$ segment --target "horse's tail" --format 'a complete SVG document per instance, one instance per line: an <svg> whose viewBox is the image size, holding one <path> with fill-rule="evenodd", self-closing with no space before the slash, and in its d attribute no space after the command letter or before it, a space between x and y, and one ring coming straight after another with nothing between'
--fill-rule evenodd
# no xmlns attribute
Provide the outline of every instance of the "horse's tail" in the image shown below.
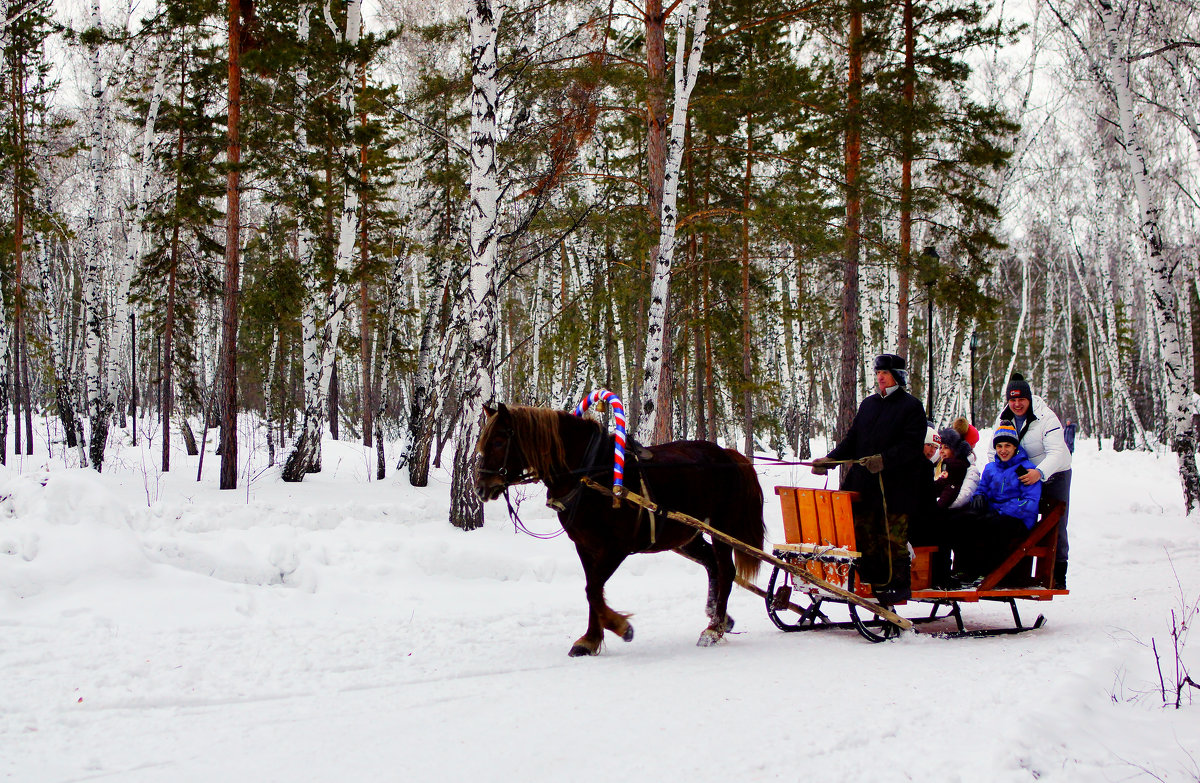
<svg viewBox="0 0 1200 783"><path fill-rule="evenodd" d="M763 514L764 495L752 461L736 450L726 449L735 465L738 478L730 499L737 507L730 516L731 529L726 532L748 545L761 550L765 539L765 526ZM734 554L737 579L753 583L757 577L762 562L758 559L735 549Z"/></svg>

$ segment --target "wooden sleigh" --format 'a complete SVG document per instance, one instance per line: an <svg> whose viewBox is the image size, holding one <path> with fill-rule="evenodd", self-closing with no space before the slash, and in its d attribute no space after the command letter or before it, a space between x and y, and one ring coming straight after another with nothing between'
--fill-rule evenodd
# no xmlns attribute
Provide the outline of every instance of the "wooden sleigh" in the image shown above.
<svg viewBox="0 0 1200 783"><path fill-rule="evenodd" d="M897 635L902 628L878 613L861 613L861 605L821 587L820 583L830 584L874 603L870 585L858 582L856 562L860 554L856 549L852 510L857 493L828 490L779 486L775 488L782 506L786 543L775 545L774 558L803 569L810 580L775 566L764 594L768 615L778 628L788 631L840 628L853 628L870 641L882 641ZM923 625L952 617L958 630L936 634L945 637L989 636L1019 633L1040 628L1046 620L1041 614L1031 626L1022 623L1016 600L1048 601L1069 591L1052 587L1058 526L1064 505L1058 501L1043 515L1021 544L975 587L949 590L931 586L931 559L937 547L916 547L912 568L912 603L931 606L927 616L905 618L911 623ZM1014 627L967 630L960 605L983 601L1005 602L1011 609ZM836 621L825 612L826 605L845 605L850 620Z"/></svg>

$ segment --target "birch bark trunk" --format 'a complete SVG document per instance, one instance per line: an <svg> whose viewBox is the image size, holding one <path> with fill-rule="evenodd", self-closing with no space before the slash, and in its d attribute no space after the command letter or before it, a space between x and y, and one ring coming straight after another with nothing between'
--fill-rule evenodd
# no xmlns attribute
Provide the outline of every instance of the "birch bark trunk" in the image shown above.
<svg viewBox="0 0 1200 783"><path fill-rule="evenodd" d="M58 415L63 426L67 448L78 449L81 467L87 467L87 457L80 438L82 427L74 408L75 392L71 374L64 361L59 314L56 304L50 300L51 292L55 291L51 262L51 249L49 240L44 237L38 244L37 259L42 288L48 345L55 386L55 402ZM43 197L45 213L50 214L49 198Z"/></svg>
<svg viewBox="0 0 1200 783"><path fill-rule="evenodd" d="M1152 199L1148 172L1134 105L1128 62L1118 51L1119 21L1110 0L1098 0L1104 29L1106 56L1112 74L1128 166L1133 182L1140 214L1140 237L1149 279L1150 303L1158 330L1160 352L1164 367L1168 421L1173 430L1172 449L1176 451L1186 510L1190 516L1200 499L1200 476L1197 472L1190 405L1191 391L1183 362L1178 322L1178 303L1170 266L1164 254L1158 207Z"/></svg>
<svg viewBox="0 0 1200 783"><path fill-rule="evenodd" d="M319 334L321 300L320 289L320 276L314 256L315 239L309 218L299 215L296 237L296 259L305 287L301 319L301 352L303 408L300 436L293 441L293 450L285 461L282 477L284 481L301 481L305 473L320 469L320 445L312 445L309 435L312 420L321 421L323 406L323 388L320 381L321 358ZM311 155L305 118L311 98L308 94L310 79L307 67L302 66L296 71L295 130L297 152L300 158L300 171L296 178L303 183ZM299 5L297 11L297 39L301 47L305 47L310 37L312 5L306 2ZM307 197L306 189L302 187L300 196Z"/></svg>
<svg viewBox="0 0 1200 783"><path fill-rule="evenodd" d="M417 364L409 410L409 441L407 449L407 462L409 482L414 488L427 486L434 432L434 408L438 402L435 393L435 362L439 356L438 333L448 292L446 287L452 264L451 256L447 254L436 266L431 258L426 261L425 304L418 351Z"/></svg>
<svg viewBox="0 0 1200 783"><path fill-rule="evenodd" d="M1029 283L1030 272L1028 254L1022 254L1022 273L1021 308L1017 323L1014 330L1013 341L1009 360L1001 380L1003 384L1007 384L1014 370L1016 359L1020 349L1020 344L1023 334L1028 313Z"/></svg>
<svg viewBox="0 0 1200 783"><path fill-rule="evenodd" d="M652 443L656 432L661 432L670 425L669 406L660 406L660 386L663 375L663 356L671 275L678 218L677 211L678 183L684 143L684 133L689 99L697 79L704 43L709 10L709 0L690 0L687 12L680 20L676 43L675 78L675 99L664 179L659 248L653 276L647 331L647 345L642 375L641 410L636 438L645 443ZM687 23L694 12L694 19L690 52L687 48ZM656 409L660 407L665 409L661 418Z"/></svg>
<svg viewBox="0 0 1200 783"><path fill-rule="evenodd" d="M89 453L91 465L97 472L102 471L111 409L104 391L104 380L101 373L101 351L105 330L102 293L104 264L102 253L101 227L104 203L103 174L104 128L104 89L98 42L93 37L88 44L91 83L88 108L92 135L88 161L91 195L83 236L84 256L84 269L82 289L82 304L84 319L84 365L87 406L90 428ZM93 0L91 7L91 23L99 29L101 22L98 0Z"/></svg>
<svg viewBox="0 0 1200 783"><path fill-rule="evenodd" d="M494 350L497 332L496 276L500 193L497 164L498 124L497 36L504 5L490 0L467 0L467 18L470 32L472 79L470 139L470 265L464 305L467 316L466 366L451 482L450 523L467 531L483 525L482 503L473 486L476 445L479 436L483 404L492 404L494 396Z"/></svg>

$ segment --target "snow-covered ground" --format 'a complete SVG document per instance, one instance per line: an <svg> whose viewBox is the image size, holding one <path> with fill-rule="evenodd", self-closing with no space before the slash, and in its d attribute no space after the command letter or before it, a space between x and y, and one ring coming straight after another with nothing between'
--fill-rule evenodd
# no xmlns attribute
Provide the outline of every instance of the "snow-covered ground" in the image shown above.
<svg viewBox="0 0 1200 783"><path fill-rule="evenodd" d="M1178 710L1163 708L1152 638L1168 678L1174 670L1170 613L1200 596L1200 521L1184 517L1173 457L1115 452L1081 440L1073 476L1071 596L1022 606L1026 621L1046 613L1046 627L1019 636L947 640L918 635L872 645L850 630L784 634L771 625L758 598L738 589L730 603L738 631L714 649L693 646L705 624L702 569L672 554L631 557L609 584L610 605L633 614L637 637L628 645L611 637L599 658L571 659L566 652L586 624L581 568L566 536L543 541L515 533L502 503L490 504L485 528L465 534L446 523L449 479L436 469L429 488L414 489L394 469L385 481L369 480L374 457L355 445L326 441L323 473L286 485L256 451L237 491L216 490L219 460L209 453L200 484L195 459L176 454L170 475L156 471L158 447L119 446L106 473L65 468L61 456L12 457L0 473L0 776L6 780L237 781L760 781L1103 781L1200 779L1200 697ZM804 468L763 468L770 539L783 540L775 484L821 485ZM532 488L519 508L528 527L550 533L558 525ZM1004 606L967 606L968 622L1009 624ZM1200 673L1199 638L1184 648L1184 660Z"/></svg>

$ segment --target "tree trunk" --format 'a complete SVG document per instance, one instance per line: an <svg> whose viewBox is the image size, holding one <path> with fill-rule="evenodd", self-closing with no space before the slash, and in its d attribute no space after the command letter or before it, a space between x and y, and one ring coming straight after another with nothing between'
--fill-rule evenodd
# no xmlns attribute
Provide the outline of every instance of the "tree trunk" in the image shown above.
<svg viewBox="0 0 1200 783"><path fill-rule="evenodd" d="M335 441L340 439L339 419L340 413L340 392L338 378L337 365L335 363L331 372L328 395L328 405L329 425L331 437Z"/></svg>
<svg viewBox="0 0 1200 783"><path fill-rule="evenodd" d="M172 227L167 288L167 300L163 332L162 387L162 414L163 430L162 453L162 470L168 473L170 469L170 447L171 425L174 409L174 390L173 381L174 359L173 344L175 323L177 277L180 246L180 222L178 211L181 202L182 186L182 178L177 173L175 185L175 207L176 213ZM184 146L184 135L182 121L178 128L176 148L177 161L182 162ZM189 448L189 454L193 453Z"/></svg>
<svg viewBox="0 0 1200 783"><path fill-rule="evenodd" d="M1001 380L1002 384L1006 385L1014 371L1016 360L1019 354L1021 341L1025 331L1025 325L1029 309L1030 268L1028 253L1021 253L1022 272L1021 295L1021 309L1013 333L1013 341L1008 362Z"/></svg>
<svg viewBox="0 0 1200 783"><path fill-rule="evenodd" d="M472 77L470 140L470 262L465 310L468 316L468 339L465 345L466 365L460 407L460 421L452 471L450 523L467 531L483 525L482 503L473 486L474 466L483 405L492 403L494 395L494 350L497 332L496 267L500 192L497 165L498 126L497 33L503 6L493 6L492 0L475 0L468 3L468 22L470 30Z"/></svg>
<svg viewBox="0 0 1200 783"><path fill-rule="evenodd" d="M237 347L238 303L240 268L240 127L241 83L240 53L241 49L241 4L236 0L229 0L229 32L227 161L229 166L226 195L226 236L222 330L223 392L222 396L220 488L224 490L237 488Z"/></svg>
<svg viewBox="0 0 1200 783"><path fill-rule="evenodd" d="M654 437L670 430L670 405L661 406L664 410L656 411L662 401L661 387L670 285L678 220L677 203L679 176L683 153L686 117L691 93L696 83L704 45L709 8L708 0L690 0L687 13L681 17L676 42L675 79L675 98L666 168L664 172L663 198L658 253L655 263L646 333L647 337L642 379L640 414L636 438L644 443L659 442ZM687 46L687 33L689 17L694 10L695 16L690 52Z"/></svg>
<svg viewBox="0 0 1200 783"><path fill-rule="evenodd" d="M12 331L12 398L14 431L13 452L17 456L24 452L24 443L21 426L22 398L21 370L22 358L20 311L19 307L14 307L14 323Z"/></svg>
<svg viewBox="0 0 1200 783"><path fill-rule="evenodd" d="M449 303L449 275L451 260L447 253L445 258L432 267L432 274L428 280L426 302L417 358L417 365L409 411L409 440L407 448L407 461L409 483L415 487L427 486L434 432L433 412L437 402L434 393L435 362L438 354L439 340L439 328L444 310ZM449 230L449 215L446 215L446 229Z"/></svg>
<svg viewBox="0 0 1200 783"><path fill-rule="evenodd" d="M1172 267L1163 252L1163 239L1159 222L1160 209L1154 202L1135 110L1127 60L1118 51L1119 21L1109 0L1098 0L1106 39L1106 53L1116 93L1124 146L1140 213L1140 237L1149 275L1150 303L1158 330L1160 352L1165 371L1167 416L1173 431L1172 449L1176 451L1186 510L1190 516L1200 499L1200 475L1197 471L1190 405L1191 391L1183 365L1178 315L1178 303L1172 279Z"/></svg>
<svg viewBox="0 0 1200 783"><path fill-rule="evenodd" d="M88 47L91 70L91 86L89 106L91 139L88 163L92 192L83 234L85 246L85 265L82 295L85 324L85 372L90 429L89 454L91 465L97 472L102 471L111 409L104 391L100 364L105 323L103 309L103 262L101 256L101 223L104 200L103 183L103 153L105 145L104 94L98 43L93 38ZM93 0L91 10L92 23L97 29L101 26L98 0Z"/></svg>
<svg viewBox="0 0 1200 783"><path fill-rule="evenodd" d="M661 219L667 152L666 72L665 15L662 0L646 0L644 21L647 61L647 141L648 207L651 219L651 230L656 233L661 232L661 227L657 224Z"/></svg>
<svg viewBox="0 0 1200 783"><path fill-rule="evenodd" d="M23 404L28 415L29 411L28 373L22 370L27 367L24 327L23 302L23 277L25 200L23 194L25 187L21 176L25 167L25 100L23 58L18 56L12 70L12 98L16 160L13 167L13 245L14 267L13 292L14 319L13 328L14 353L13 370L14 432L14 454L22 453L21 423L20 416ZM32 455L32 434L30 425L27 431L28 453Z"/></svg>
<svg viewBox="0 0 1200 783"><path fill-rule="evenodd" d="M838 440L848 431L857 409L859 366L858 330L859 312L859 275L861 200L860 188L862 108L861 103L862 81L862 49L863 45L862 12L859 0L851 0L849 8L848 63L845 151L846 199L845 254L843 262L841 355L837 436Z"/></svg>
<svg viewBox="0 0 1200 783"><path fill-rule="evenodd" d="M273 407L279 407L275 399L274 387L278 370L278 364L281 336L280 329L277 327L272 330L272 340L263 392L265 429L268 451L268 466L275 465L276 448L273 423Z"/></svg>
<svg viewBox="0 0 1200 783"><path fill-rule="evenodd" d="M898 334L896 352L907 359L909 355L909 298L912 238L912 166L914 154L913 143L913 115L915 96L915 45L913 0L904 0L903 17L905 56L903 95L903 119L901 149L901 176L899 234L899 255L897 273L898 301Z"/></svg>
<svg viewBox="0 0 1200 783"><path fill-rule="evenodd" d="M748 456L754 454L753 398L752 387L753 381L751 295L750 285L751 280L750 229L749 223L752 168L753 114L746 114L746 132L745 163L743 181L741 232L742 334L742 385L743 428L744 434L743 453Z"/></svg>
<svg viewBox="0 0 1200 783"><path fill-rule="evenodd" d="M195 439L194 433L186 416L180 418L179 422L180 432L183 438L186 451L189 456L197 456L199 453L199 449Z"/></svg>
<svg viewBox="0 0 1200 783"><path fill-rule="evenodd" d="M372 305L369 294L368 275L368 268L370 253L367 217L367 206L364 199L361 210L360 233L359 241L361 274L360 287L360 341L362 432L363 445L368 448L372 447L374 406L371 373L371 321ZM367 147L363 144L360 157L360 168L362 181L365 188L367 180ZM365 69L362 86L365 90ZM365 123L365 119L360 116L360 123Z"/></svg>
<svg viewBox="0 0 1200 783"><path fill-rule="evenodd" d="M77 436L81 428L73 403L75 394L69 371L64 361L60 335L61 331L58 308L50 298L55 288L51 268L49 242L46 238L38 244L37 256L41 283L48 346L55 387L55 403L58 416L62 424L67 448L79 448L80 466L87 466L86 455ZM51 212L47 202L46 213Z"/></svg>
<svg viewBox="0 0 1200 783"><path fill-rule="evenodd" d="M303 409L300 432L282 468L281 477L284 482L301 482L306 473L320 471L323 396L325 387L321 385L321 367L322 355L318 331L321 307L320 276L314 255L314 237L309 222L302 217L298 223L296 241L296 260L306 287L302 307L302 346L301 350ZM296 98L294 103L296 143L302 159L301 167L306 166L310 153L305 117L310 99L308 94L309 76L305 65L296 70ZM302 48L309 41L311 3L300 3L297 13L297 39Z"/></svg>

